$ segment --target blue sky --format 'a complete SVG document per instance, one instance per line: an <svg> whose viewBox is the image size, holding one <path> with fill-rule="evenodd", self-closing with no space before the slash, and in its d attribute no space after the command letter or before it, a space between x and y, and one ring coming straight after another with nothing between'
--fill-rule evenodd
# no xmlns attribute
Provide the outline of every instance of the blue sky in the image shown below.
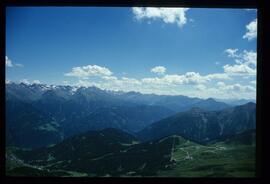
<svg viewBox="0 0 270 184"><path fill-rule="evenodd" d="M195 96L203 98L213 97L220 98L244 98L255 99L256 91L256 47L257 25L257 14L256 10L236 9L203 9L193 8L189 9L179 8L174 9L166 8L136 8L128 7L124 8L102 7L8 7L6 13L6 80L18 82L23 81L28 83L39 82L47 84L62 84L89 86L94 85L103 89L130 91L131 90L148 93Z"/></svg>

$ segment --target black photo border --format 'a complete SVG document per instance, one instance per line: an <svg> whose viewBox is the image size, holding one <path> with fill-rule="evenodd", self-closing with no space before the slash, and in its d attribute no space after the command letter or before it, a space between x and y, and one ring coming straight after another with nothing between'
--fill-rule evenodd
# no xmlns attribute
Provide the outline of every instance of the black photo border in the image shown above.
<svg viewBox="0 0 270 184"><path fill-rule="evenodd" d="M267 86L270 85L270 81L267 75L267 70L270 71L269 64L269 57L270 41L269 36L270 32L269 28L270 24L267 20L267 11L270 11L269 4L267 7L267 0L263 1L255 0L162 0L107 0L24 0L2 0L0 3L0 29L1 37L0 41L1 67L1 90L0 94L1 102L1 119L0 124L1 136L0 159L0 172L1 178L0 182L9 183L158 183L183 183L194 184L198 183L202 184L237 183L267 183L267 168L268 162L267 158L269 155L268 149L265 147L270 145L267 141L267 130L266 126L270 122L266 120L267 111L270 107L265 107L267 104L267 97L270 93ZM257 73L256 108L256 177L252 178L164 178L157 177L149 178L93 178L89 177L75 178L38 177L10 177L5 175L5 61L6 17L6 6L28 7L26 6L59 6L63 7L74 6L91 6L104 7L102 6L119 7L147 6L156 7L179 7L202 8L256 8L257 10L258 27L257 46Z"/></svg>

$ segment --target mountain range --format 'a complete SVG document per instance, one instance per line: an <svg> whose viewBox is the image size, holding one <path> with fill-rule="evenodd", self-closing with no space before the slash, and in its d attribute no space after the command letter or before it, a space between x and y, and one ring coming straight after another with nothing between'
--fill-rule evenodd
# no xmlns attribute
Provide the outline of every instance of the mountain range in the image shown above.
<svg viewBox="0 0 270 184"><path fill-rule="evenodd" d="M42 84L7 83L6 91L6 174L12 176L92 176L105 177L109 176L134 177L148 176L197 177L249 177L255 175L256 110L256 104L252 102L239 105L229 105L223 102L219 102L212 98L205 99L176 96L148 94L143 94L135 92L124 92L103 90L95 87L50 86Z"/></svg>
<svg viewBox="0 0 270 184"><path fill-rule="evenodd" d="M141 131L137 133L138 137L142 140L151 140L167 136L173 134L179 134L191 140L203 143L217 139L224 136L228 136L237 134L242 133L246 131L256 129L256 104L250 102L244 105L228 108L218 111L205 111L199 108L195 107L190 110L185 112L181 112L169 117L152 124Z"/></svg>
<svg viewBox="0 0 270 184"><path fill-rule="evenodd" d="M105 128L117 128L133 134L140 131L155 122L180 112L186 111L193 107L198 107L207 110L219 110L230 107L230 106L222 102L218 102L211 98L207 99L191 98L184 96L171 96L165 95L143 94L135 92L119 92L104 90L94 87L82 87L60 86L47 85L43 84L8 83L6 86L6 120L7 144L9 145L32 148L54 144L70 136L89 130L101 130Z"/></svg>

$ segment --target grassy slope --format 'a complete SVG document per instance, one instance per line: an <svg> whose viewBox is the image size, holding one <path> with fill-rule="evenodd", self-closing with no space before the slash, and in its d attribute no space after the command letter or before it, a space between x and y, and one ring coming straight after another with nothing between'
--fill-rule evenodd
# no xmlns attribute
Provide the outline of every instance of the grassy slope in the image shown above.
<svg viewBox="0 0 270 184"><path fill-rule="evenodd" d="M143 176L180 177L253 177L255 174L255 146L239 144L226 144L221 142L205 146L197 144L196 143L172 136L176 139L161 139L151 146L149 145L136 144L126 145L127 147L131 146L129 151L119 154L115 154L105 157L92 159L89 163L85 159L86 165L96 163L96 166L103 167L107 164L104 163L110 163L104 171L100 173L96 170L97 173L88 172L77 168L76 172L72 167L41 167L43 170L37 169L41 166L32 166L21 162L21 160L8 159L12 164L12 168L5 174L15 176L72 176L70 177L93 176L133 176L138 177ZM123 172L116 172L115 167L120 167L122 166ZM166 161L165 157L169 152L171 162ZM157 153L163 153L155 159L152 157ZM143 165L144 169L141 170L137 167ZM158 152L155 148L155 144L158 145ZM163 164L157 163L157 159L159 163L163 159ZM147 149L147 152L140 152ZM165 168L160 166L165 164ZM136 171L132 169L130 168L136 168ZM54 164L58 165L58 161Z"/></svg>
<svg viewBox="0 0 270 184"><path fill-rule="evenodd" d="M174 167L169 170L159 172L157 176L176 177L255 177L255 146L245 145L231 145L220 143L212 144L214 145L204 146L187 142L184 146L178 147L173 151L172 157L175 161Z"/></svg>

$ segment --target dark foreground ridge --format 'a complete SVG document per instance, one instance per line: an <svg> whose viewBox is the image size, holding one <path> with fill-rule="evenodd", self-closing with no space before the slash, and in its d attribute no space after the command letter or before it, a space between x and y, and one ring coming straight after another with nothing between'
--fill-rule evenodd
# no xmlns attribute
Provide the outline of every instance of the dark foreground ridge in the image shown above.
<svg viewBox="0 0 270 184"><path fill-rule="evenodd" d="M13 147L9 147L6 154L7 164L7 170L6 174L12 176L97 176L101 177L110 176L132 176L136 177L145 176L152 176L197 177L217 176L227 177L240 176L250 177L254 176L255 164L254 166L255 153L254 144L244 141L240 141L234 138L230 142L227 138L226 142L218 142L207 145L201 145L185 139L181 136L177 135L173 135L152 141L141 143L133 136L125 132L115 129L107 129L100 131L92 131L71 137L54 146L31 150L20 149ZM245 137L248 137L248 133L246 133Z"/></svg>

